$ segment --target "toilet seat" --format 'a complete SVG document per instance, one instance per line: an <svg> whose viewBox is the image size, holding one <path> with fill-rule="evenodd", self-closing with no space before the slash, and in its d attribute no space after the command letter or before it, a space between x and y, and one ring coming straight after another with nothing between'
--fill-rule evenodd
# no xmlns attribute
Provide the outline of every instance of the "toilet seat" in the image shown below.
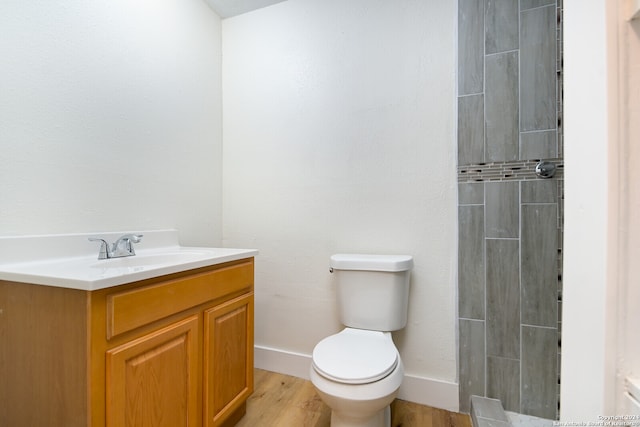
<svg viewBox="0 0 640 427"><path fill-rule="evenodd" d="M313 368L321 375L330 380L347 384L363 384L375 382L389 375L396 367L398 363L398 353L389 333L375 331L347 328L339 333L328 337L319 342L313 350L312 360Z"/></svg>

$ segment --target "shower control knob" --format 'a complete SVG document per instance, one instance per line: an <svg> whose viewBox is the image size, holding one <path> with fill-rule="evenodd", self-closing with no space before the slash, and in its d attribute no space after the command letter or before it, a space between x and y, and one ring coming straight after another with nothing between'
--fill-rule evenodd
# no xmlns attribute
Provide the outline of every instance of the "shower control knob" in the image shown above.
<svg viewBox="0 0 640 427"><path fill-rule="evenodd" d="M535 172L538 177L545 179L553 177L556 171L556 166L553 162L545 161L540 161L535 168Z"/></svg>

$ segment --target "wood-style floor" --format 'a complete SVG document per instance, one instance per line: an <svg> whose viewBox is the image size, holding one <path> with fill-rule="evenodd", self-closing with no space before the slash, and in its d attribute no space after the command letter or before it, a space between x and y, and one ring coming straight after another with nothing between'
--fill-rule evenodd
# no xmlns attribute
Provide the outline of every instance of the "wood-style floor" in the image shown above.
<svg viewBox="0 0 640 427"><path fill-rule="evenodd" d="M308 381L299 378L257 369L254 375L254 392L247 402L247 413L235 427L330 427L330 410L317 395L312 384ZM469 415L450 412L396 399L391 405L392 413L392 427L471 427Z"/></svg>

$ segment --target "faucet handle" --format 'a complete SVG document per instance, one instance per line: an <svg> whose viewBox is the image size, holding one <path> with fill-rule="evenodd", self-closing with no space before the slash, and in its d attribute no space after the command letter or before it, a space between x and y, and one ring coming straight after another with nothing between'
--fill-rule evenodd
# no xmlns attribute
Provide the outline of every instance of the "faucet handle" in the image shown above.
<svg viewBox="0 0 640 427"><path fill-rule="evenodd" d="M135 255L135 251L132 243L139 243L144 235L140 234L125 234L116 240L113 245L113 257L130 256Z"/></svg>
<svg viewBox="0 0 640 427"><path fill-rule="evenodd" d="M107 259L108 257L108 244L104 239L95 237L89 237L88 240L91 241L97 241L101 242L100 250L99 252L98 259Z"/></svg>
<svg viewBox="0 0 640 427"><path fill-rule="evenodd" d="M133 243L139 243L141 240L143 236L143 234L125 234L118 239L118 241L123 240L128 240L132 242Z"/></svg>

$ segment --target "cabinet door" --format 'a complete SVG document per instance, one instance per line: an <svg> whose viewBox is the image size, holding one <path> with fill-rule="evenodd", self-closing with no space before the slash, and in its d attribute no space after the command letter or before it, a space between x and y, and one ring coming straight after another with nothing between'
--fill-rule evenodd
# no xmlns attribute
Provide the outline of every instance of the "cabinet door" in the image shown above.
<svg viewBox="0 0 640 427"><path fill-rule="evenodd" d="M200 415L198 411L198 316L192 316L108 351L106 357L107 395L106 410L108 427L195 427L200 425Z"/></svg>
<svg viewBox="0 0 640 427"><path fill-rule="evenodd" d="M239 412L244 410L245 401L253 391L253 293L249 293L224 303L205 311L204 324L204 414L206 427L219 427L232 415L237 416Z"/></svg>

